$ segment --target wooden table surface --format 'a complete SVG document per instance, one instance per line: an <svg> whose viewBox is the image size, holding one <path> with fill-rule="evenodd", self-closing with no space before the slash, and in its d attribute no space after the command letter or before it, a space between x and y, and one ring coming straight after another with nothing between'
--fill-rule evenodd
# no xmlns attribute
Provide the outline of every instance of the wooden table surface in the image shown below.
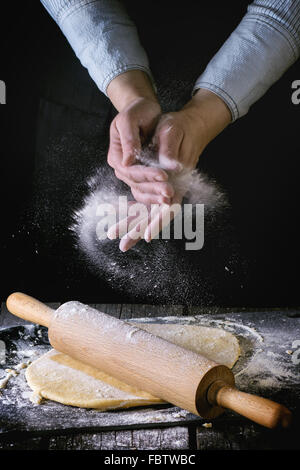
<svg viewBox="0 0 300 470"><path fill-rule="evenodd" d="M264 396L280 401L294 412L293 426L287 430L268 430L233 413L227 412L213 421L211 427L202 426L208 421L173 407L157 407L139 410L137 422L135 411L126 410L104 414L90 411L84 426L76 424L78 413L86 411L56 404L66 411L60 413L60 420L49 426L47 410L31 404L20 413L12 408L2 406L0 397L0 449L31 449L78 450L83 449L106 450L209 450L280 449L300 449L299 435L300 427L299 407L300 401L300 374L297 382L297 371L300 372L300 309L225 309L176 306L107 304L91 304L97 309L121 319L143 318L149 321L154 318L163 322L165 317L172 317L183 323L187 319L217 326L222 323L235 333L235 324L245 332L245 345L253 340L261 341L257 354L265 354L264 358L274 359L275 370L270 369L263 374L258 373L253 382L249 382L252 393L260 391L260 380L264 385ZM8 313L4 303L1 304L0 331L27 323ZM279 370L284 359L285 375ZM57 308L61 303L52 303L48 306ZM241 389L246 376L241 375ZM44 413L43 421L38 418L40 413ZM252 355L246 351L246 356Z"/></svg>

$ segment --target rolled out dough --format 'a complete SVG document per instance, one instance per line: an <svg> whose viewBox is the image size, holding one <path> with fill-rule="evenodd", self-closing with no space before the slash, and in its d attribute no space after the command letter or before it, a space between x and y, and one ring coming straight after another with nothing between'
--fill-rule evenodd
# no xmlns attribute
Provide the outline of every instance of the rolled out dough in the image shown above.
<svg viewBox="0 0 300 470"><path fill-rule="evenodd" d="M161 399L121 382L99 370L84 364L52 349L31 364L26 371L26 378L29 385L36 395L68 405L86 408L92 408L103 410L141 406L163 403ZM240 352L239 344L235 336L225 330L201 326L172 324L144 323L136 323L130 322L130 324L163 338L180 346L198 353L218 363L226 365L231 368L238 359Z"/></svg>

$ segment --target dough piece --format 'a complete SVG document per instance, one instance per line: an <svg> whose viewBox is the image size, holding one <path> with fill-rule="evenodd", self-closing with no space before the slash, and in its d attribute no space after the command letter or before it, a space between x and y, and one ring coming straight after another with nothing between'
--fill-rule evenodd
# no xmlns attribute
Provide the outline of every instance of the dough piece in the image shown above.
<svg viewBox="0 0 300 470"><path fill-rule="evenodd" d="M238 359L240 352L239 344L236 337L223 329L207 327L196 325L165 324L153 323L136 323L130 322L130 324L153 334L184 348L191 350L216 362L232 368Z"/></svg>
<svg viewBox="0 0 300 470"><path fill-rule="evenodd" d="M102 410L131 407L163 402L159 399L146 392L141 391L118 380L93 367L89 366L66 355L58 352L53 349L32 363L26 372L26 378L29 385L35 393L44 398L47 398L64 404L86 408L94 408Z"/></svg>
<svg viewBox="0 0 300 470"><path fill-rule="evenodd" d="M50 399L68 405L86 408L92 408L103 410L141 406L160 403L164 403L162 400L146 392L141 391L114 378L95 368L82 363L52 349L30 365L26 372L26 378L29 385L34 392L41 397ZM143 323L136 323L130 322L130 324L163 338L180 346L203 355L219 363L232 367L239 357L240 351L237 339L230 333L221 329L190 325Z"/></svg>

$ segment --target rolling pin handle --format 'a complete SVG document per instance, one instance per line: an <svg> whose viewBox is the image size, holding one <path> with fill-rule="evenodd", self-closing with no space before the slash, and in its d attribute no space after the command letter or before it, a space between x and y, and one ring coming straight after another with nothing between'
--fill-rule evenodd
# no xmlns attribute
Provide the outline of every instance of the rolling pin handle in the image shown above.
<svg viewBox="0 0 300 470"><path fill-rule="evenodd" d="M37 300L32 297L25 294L19 292L15 292L8 297L6 303L8 310L13 314L25 320L42 325L46 327L49 327L52 315L54 312L54 310Z"/></svg>
<svg viewBox="0 0 300 470"><path fill-rule="evenodd" d="M281 427L286 428L291 424L292 416L291 412L285 407L282 405L267 399L254 395L242 392L235 388L230 386L221 380L217 380L208 388L207 397L209 403L218 405L236 412L253 421L261 425L271 428Z"/></svg>

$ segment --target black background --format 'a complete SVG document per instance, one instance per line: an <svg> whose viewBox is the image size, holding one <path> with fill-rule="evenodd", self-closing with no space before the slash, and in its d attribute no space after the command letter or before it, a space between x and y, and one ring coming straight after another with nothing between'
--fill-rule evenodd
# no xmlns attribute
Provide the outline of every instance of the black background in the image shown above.
<svg viewBox="0 0 300 470"><path fill-rule="evenodd" d="M65 212L56 218L66 218L74 202L78 203L83 183L97 163L89 160L82 141L97 148L106 148L109 124L115 114L106 97L101 94L77 59L57 26L38 1L6 2L1 11L1 60L0 79L5 81L7 89L7 104L0 107L1 127L1 278L0 296L3 301L12 291L20 290L46 301L77 299L87 302L120 302L130 300L133 292L119 294L110 285L93 275L83 262L77 261L69 240L59 233L59 242L52 243L56 227L44 221L60 207ZM300 107L291 103L291 83L300 77L299 60L284 75L250 111L248 115L230 126L208 146L200 160L200 168L212 175L226 190L231 203L241 258L247 264L243 292L228 297L224 284L224 296L218 295L215 302L220 305L284 307L299 306L299 238L298 225L299 211L300 141L299 137ZM127 2L130 13L135 20L163 101L178 109L189 96L193 82L243 16L248 2L218 2L218 6L205 6L203 2L181 2L181 6L167 2ZM65 160L63 151L51 153L51 140L64 133L80 136L79 140L66 141ZM45 214L40 210L45 204Z"/></svg>

